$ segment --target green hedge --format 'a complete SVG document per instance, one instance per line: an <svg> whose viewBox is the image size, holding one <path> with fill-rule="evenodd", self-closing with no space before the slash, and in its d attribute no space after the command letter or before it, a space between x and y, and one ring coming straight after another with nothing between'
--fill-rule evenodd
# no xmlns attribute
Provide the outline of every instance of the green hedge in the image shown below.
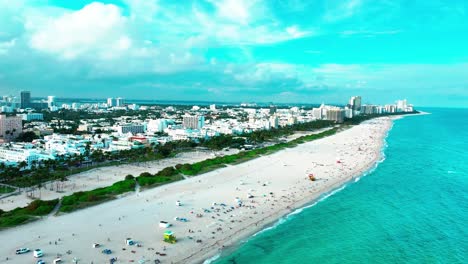
<svg viewBox="0 0 468 264"><path fill-rule="evenodd" d="M17 208L11 211L5 212L0 209L0 229L5 228L16 226L28 222L36 220L39 216L43 216L48 214L52 212L58 202L58 198L54 200L46 201L39 200L35 200L25 207L21 208Z"/></svg>
<svg viewBox="0 0 468 264"><path fill-rule="evenodd" d="M71 195L66 196L62 198L62 205L59 211L62 212L71 212L80 209L84 208L104 202L110 200L115 199L118 195L129 192L134 191L135 187L135 180L131 179L121 181L117 182L110 186L88 191L81 192L77 192Z"/></svg>
<svg viewBox="0 0 468 264"><path fill-rule="evenodd" d="M167 167L165 168L154 175L153 175L149 173L142 173L138 178L137 176L136 180L141 187L146 188L157 186L176 181L177 181L183 178L180 175L178 170L173 167Z"/></svg>

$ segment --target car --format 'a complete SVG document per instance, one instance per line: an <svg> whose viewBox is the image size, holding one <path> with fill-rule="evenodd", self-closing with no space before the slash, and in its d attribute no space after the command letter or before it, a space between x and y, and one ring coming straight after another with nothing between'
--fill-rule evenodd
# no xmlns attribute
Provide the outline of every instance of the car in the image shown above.
<svg viewBox="0 0 468 264"><path fill-rule="evenodd" d="M112 253L113 252L109 249L105 249L101 252L104 254L107 254L108 255Z"/></svg>
<svg viewBox="0 0 468 264"><path fill-rule="evenodd" d="M41 260L38 260L36 264L45 264L45 261Z"/></svg>
<svg viewBox="0 0 468 264"><path fill-rule="evenodd" d="M36 258L42 257L43 255L43 253L41 249L35 249L33 253L33 256Z"/></svg>
<svg viewBox="0 0 468 264"><path fill-rule="evenodd" d="M23 254L28 252L31 250L28 248L20 248L16 250L16 254Z"/></svg>

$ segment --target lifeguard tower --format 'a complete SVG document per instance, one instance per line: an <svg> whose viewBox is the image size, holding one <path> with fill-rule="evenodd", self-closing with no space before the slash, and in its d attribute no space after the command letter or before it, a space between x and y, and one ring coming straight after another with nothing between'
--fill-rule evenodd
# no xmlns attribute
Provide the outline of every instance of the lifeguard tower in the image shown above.
<svg viewBox="0 0 468 264"><path fill-rule="evenodd" d="M173 233L174 232L167 230L164 234L164 242L165 242L169 243L174 244L177 242L176 238Z"/></svg>

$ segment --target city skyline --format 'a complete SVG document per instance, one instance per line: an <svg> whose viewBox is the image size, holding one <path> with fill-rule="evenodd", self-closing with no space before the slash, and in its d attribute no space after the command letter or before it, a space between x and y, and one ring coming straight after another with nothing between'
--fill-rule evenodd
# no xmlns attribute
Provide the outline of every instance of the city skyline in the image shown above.
<svg viewBox="0 0 468 264"><path fill-rule="evenodd" d="M197 0L172 4L168 1L138 1L134 0L78 1L71 3L63 1L0 1L0 94L17 94L24 90L42 98L52 94L58 98L103 98L120 96L127 99L150 99L159 100L298 103L345 102L351 95L360 94L372 103L380 104L404 97L418 106L443 106L464 107L468 106L467 51L468 38L462 33L468 31L466 23L467 5L463 0L444 3L433 1L410 4L399 1L378 4L360 0L303 2L299 1L219 1Z"/></svg>

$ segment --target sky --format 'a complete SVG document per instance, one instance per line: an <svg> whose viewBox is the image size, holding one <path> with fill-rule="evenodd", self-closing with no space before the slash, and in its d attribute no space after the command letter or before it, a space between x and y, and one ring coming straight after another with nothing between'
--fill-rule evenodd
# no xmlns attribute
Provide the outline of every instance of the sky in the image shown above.
<svg viewBox="0 0 468 264"><path fill-rule="evenodd" d="M165 100L191 100L237 102L314 103L346 103L350 96L361 95L364 103L383 104L406 98L416 106L441 106L468 107L468 1L462 0L197 0L103 0L94 1L74 0L0 0L0 95L19 95L20 90L30 90L33 96L54 95L58 97L89 98L123 97L130 99Z"/></svg>

